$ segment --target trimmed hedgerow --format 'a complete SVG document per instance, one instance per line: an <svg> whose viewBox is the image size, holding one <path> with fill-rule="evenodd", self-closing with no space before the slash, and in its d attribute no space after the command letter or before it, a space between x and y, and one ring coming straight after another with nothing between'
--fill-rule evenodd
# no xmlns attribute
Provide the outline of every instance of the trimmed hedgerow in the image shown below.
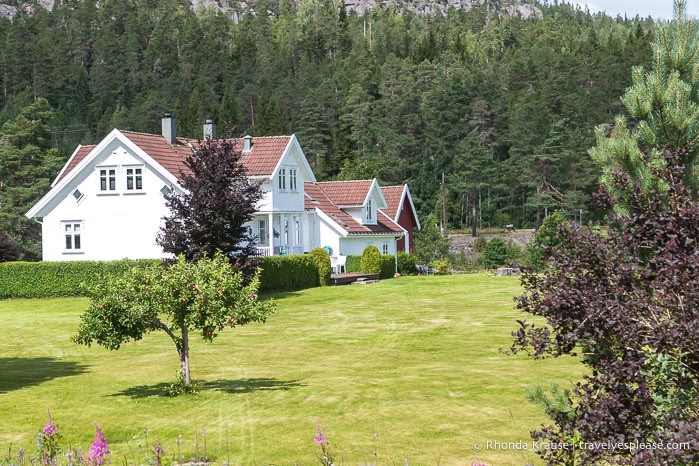
<svg viewBox="0 0 699 466"><path fill-rule="evenodd" d="M56 297L85 296L85 291L81 285L93 283L105 275L119 275L134 267L144 267L148 265L160 263L159 259L145 259L141 260L124 260L107 262L95 261L45 262L8 262L0 263L0 299L9 298L45 298Z"/></svg>
<svg viewBox="0 0 699 466"><path fill-rule="evenodd" d="M319 285L319 278L318 269L312 255L289 255L285 256L272 256L264 257L262 264L262 269L260 291L285 291L302 289L315 287Z"/></svg>
<svg viewBox="0 0 699 466"><path fill-rule="evenodd" d="M395 256L386 254L380 256L380 269L379 273L381 279L386 279L395 277L396 265L396 260Z"/></svg>
<svg viewBox="0 0 699 466"><path fill-rule="evenodd" d="M310 251L310 256L317 270L317 285L324 286L329 285L332 269L329 253L323 248L315 248Z"/></svg>
<svg viewBox="0 0 699 466"><path fill-rule="evenodd" d="M349 273L361 273L361 255L348 255L346 261L346 271Z"/></svg>

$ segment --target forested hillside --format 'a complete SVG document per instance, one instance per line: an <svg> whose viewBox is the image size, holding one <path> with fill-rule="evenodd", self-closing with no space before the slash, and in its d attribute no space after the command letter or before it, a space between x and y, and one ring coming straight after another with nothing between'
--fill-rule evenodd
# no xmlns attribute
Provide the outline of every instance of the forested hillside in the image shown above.
<svg viewBox="0 0 699 466"><path fill-rule="evenodd" d="M598 174L586 151L594 144L593 129L623 112L619 98L631 81L631 67L649 62L653 21L593 16L565 5L537 4L544 18L524 19L498 14L491 1L467 11L449 10L447 15L418 15L377 8L360 15L328 0L257 1L257 14L244 16L236 22L211 10L194 12L184 0L113 0L95 1L67 0L55 3L52 11L36 8L0 22L0 140L10 148L4 132L17 126L17 116L39 97L46 99L55 116L44 121L53 146L65 160L77 145L97 142L113 128L159 133L162 113L170 111L177 117L179 136L200 137L205 118L214 118L221 133L263 135L296 133L319 179L378 177L383 184L408 183L422 215L441 211L441 181L445 174L448 226L466 229L473 202L480 225L534 226L546 209L564 208L571 217L582 209L584 221L594 218L591 197ZM0 211L9 205L4 188L13 183L6 161L0 159ZM17 209L32 206L28 198L13 203ZM54 170L54 154L48 154Z"/></svg>

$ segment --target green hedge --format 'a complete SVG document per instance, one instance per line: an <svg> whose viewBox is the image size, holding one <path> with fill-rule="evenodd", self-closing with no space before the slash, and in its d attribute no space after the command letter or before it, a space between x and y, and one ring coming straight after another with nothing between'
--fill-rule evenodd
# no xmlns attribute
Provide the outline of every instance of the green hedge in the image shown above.
<svg viewBox="0 0 699 466"><path fill-rule="evenodd" d="M393 255L382 255L381 258L381 271L380 269L381 278L393 278L395 271L395 259ZM346 268L347 273L361 273L361 256L357 255L347 255Z"/></svg>
<svg viewBox="0 0 699 466"><path fill-rule="evenodd" d="M346 273L360 273L361 269L361 255L348 255L346 261Z"/></svg>
<svg viewBox="0 0 699 466"><path fill-rule="evenodd" d="M332 272L331 259L326 249L322 248L315 248L310 251L310 256L317 272L317 284L321 286L325 286L330 284L330 281Z"/></svg>
<svg viewBox="0 0 699 466"><path fill-rule="evenodd" d="M302 255L272 256L264 257L262 265L261 285L260 286L261 291L287 291L315 287L319 285L319 272L312 256L307 254Z"/></svg>
<svg viewBox="0 0 699 466"><path fill-rule="evenodd" d="M399 251L397 255L397 266L398 272L402 275L415 275L417 272L417 259L414 255L407 253L403 251Z"/></svg>
<svg viewBox="0 0 699 466"><path fill-rule="evenodd" d="M121 274L133 267L160 263L160 260L146 259L148 260L124 260L107 262L91 261L47 262L8 262L0 263L0 299L9 298L38 298L84 296L84 291L80 286L84 281L86 284L93 283L105 274Z"/></svg>
<svg viewBox="0 0 699 466"><path fill-rule="evenodd" d="M383 255L383 253L380 257L380 278L383 279L393 278L395 276L396 264L396 260L395 256L391 255Z"/></svg>

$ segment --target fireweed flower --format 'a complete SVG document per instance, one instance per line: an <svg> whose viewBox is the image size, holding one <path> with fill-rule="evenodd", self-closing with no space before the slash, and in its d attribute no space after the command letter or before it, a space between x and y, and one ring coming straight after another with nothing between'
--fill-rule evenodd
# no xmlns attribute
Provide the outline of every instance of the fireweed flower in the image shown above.
<svg viewBox="0 0 699 466"><path fill-rule="evenodd" d="M156 440L156 444L153 448L155 456L155 462L156 466L160 466L162 464L161 461L165 454L165 451L162 446L160 440Z"/></svg>
<svg viewBox="0 0 699 466"><path fill-rule="evenodd" d="M56 425L52 422L51 417L50 410L51 409L47 408L48 418L48 424L44 425L43 432L47 437L51 437L57 433L58 429Z"/></svg>
<svg viewBox="0 0 699 466"><path fill-rule="evenodd" d="M107 457L110 453L106 439L96 422L94 423L96 431L93 443L86 455L87 462L92 465L97 466L103 465L107 461Z"/></svg>
<svg viewBox="0 0 699 466"><path fill-rule="evenodd" d="M318 422L316 430L316 434L314 437L314 439L317 445L326 444L328 443L328 439L325 435L321 425Z"/></svg>

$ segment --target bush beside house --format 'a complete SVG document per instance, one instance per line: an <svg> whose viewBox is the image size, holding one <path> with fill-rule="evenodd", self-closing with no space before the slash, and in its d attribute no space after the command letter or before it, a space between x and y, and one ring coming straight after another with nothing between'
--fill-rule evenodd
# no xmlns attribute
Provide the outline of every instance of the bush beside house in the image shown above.
<svg viewBox="0 0 699 466"><path fill-rule="evenodd" d="M376 274L381 272L381 254L376 246L372 245L368 245L364 250L361 257L361 273L368 274Z"/></svg>
<svg viewBox="0 0 699 466"><path fill-rule="evenodd" d="M402 275L413 275L417 273L417 259L414 255L407 253L403 251L399 251L397 255L397 271Z"/></svg>
<svg viewBox="0 0 699 466"><path fill-rule="evenodd" d="M318 279L315 286L325 286L329 284L332 271L332 268L329 253L323 248L315 248L311 250L309 255L316 269Z"/></svg>

